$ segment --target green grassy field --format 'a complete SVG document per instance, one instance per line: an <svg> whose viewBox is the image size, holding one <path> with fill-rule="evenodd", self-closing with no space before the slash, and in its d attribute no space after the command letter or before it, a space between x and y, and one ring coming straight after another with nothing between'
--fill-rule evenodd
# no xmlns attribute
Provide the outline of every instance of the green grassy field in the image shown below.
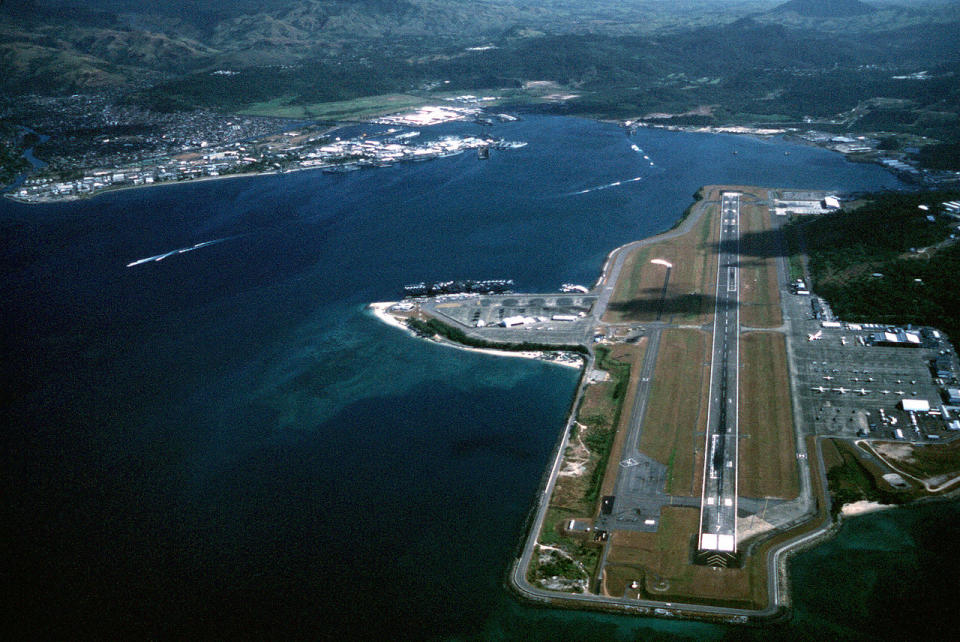
<svg viewBox="0 0 960 642"><path fill-rule="evenodd" d="M702 218L687 234L639 249L627 258L604 318L606 322L654 321L661 310L661 297L666 273L664 267L649 263L653 259L663 259L673 265L662 308L662 320L680 323L702 323L712 318L716 271L716 254L714 246L718 239L719 226L715 225L717 207L709 207Z"/></svg>
<svg viewBox="0 0 960 642"><path fill-rule="evenodd" d="M741 206L741 229L742 237L741 252L740 289L741 310L740 317L742 325L750 327L776 327L782 323L776 261L780 251L777 237L772 231L769 211L767 205L758 205L744 201ZM766 191L762 190L761 197L766 197Z"/></svg>
<svg viewBox="0 0 960 642"><path fill-rule="evenodd" d="M298 119L337 120L357 120L414 108L435 102L437 100L406 94L385 94L342 101L307 104L290 104L289 98L275 98L269 101L252 104L240 113L248 115L265 116Z"/></svg>
<svg viewBox="0 0 960 642"><path fill-rule="evenodd" d="M696 496L700 493L700 468L697 463L698 432L705 429L706 407L703 401L708 394L709 370L704 365L709 359L710 335L702 331L674 329L663 332L650 397L639 445L640 450L668 467L666 489L673 494Z"/></svg>
<svg viewBox="0 0 960 642"><path fill-rule="evenodd" d="M796 497L799 492L795 438L793 426L784 337L778 333L746 333L741 340L741 369L739 417L740 446L738 494L749 497L775 497L788 499Z"/></svg>

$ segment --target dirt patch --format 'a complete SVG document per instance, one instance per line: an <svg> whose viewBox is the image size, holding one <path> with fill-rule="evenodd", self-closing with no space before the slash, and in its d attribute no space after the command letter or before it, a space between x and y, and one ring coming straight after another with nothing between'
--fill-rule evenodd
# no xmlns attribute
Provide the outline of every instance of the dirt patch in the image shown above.
<svg viewBox="0 0 960 642"><path fill-rule="evenodd" d="M776 526L756 515L752 515L744 518L737 518L737 540L738 544L758 535L774 530Z"/></svg>
<svg viewBox="0 0 960 642"><path fill-rule="evenodd" d="M914 462L913 451L913 446L908 444L875 443L874 448L877 452L886 457L896 460L908 463Z"/></svg>
<svg viewBox="0 0 960 642"><path fill-rule="evenodd" d="M577 431L570 443L565 454L561 469L558 473L558 476L579 477L585 473L587 465L590 459L590 452L582 441L581 435L582 431L586 429L582 424L576 423Z"/></svg>

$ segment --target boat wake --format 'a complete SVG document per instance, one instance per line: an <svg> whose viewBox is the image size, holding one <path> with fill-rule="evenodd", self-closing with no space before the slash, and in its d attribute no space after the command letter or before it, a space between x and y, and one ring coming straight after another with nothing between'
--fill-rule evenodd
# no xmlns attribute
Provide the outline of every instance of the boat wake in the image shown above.
<svg viewBox="0 0 960 642"><path fill-rule="evenodd" d="M654 163L647 154L644 153L642 149L635 144L631 144L631 149L635 152L642 155L645 160L653 167Z"/></svg>
<svg viewBox="0 0 960 642"><path fill-rule="evenodd" d="M229 240L236 237L226 237L199 243L194 245L174 250L160 254L136 260L128 263L126 267L132 267L151 262L159 262L173 255L182 254L193 251Z"/></svg>
<svg viewBox="0 0 960 642"><path fill-rule="evenodd" d="M636 177L589 188L567 194L568 196L585 194L593 192L612 188L639 181L643 179L643 176L636 176Z"/></svg>

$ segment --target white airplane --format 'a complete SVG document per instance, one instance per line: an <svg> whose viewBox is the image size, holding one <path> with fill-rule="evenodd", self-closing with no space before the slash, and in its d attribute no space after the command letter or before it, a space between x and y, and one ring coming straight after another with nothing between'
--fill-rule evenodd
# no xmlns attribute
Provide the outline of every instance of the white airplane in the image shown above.
<svg viewBox="0 0 960 642"><path fill-rule="evenodd" d="M885 395L890 393L892 391L884 389L886 390L882 390L881 393Z"/></svg>
<svg viewBox="0 0 960 642"><path fill-rule="evenodd" d="M823 331L821 330L813 334L808 334L808 341L813 341L818 340L822 338Z"/></svg>
<svg viewBox="0 0 960 642"><path fill-rule="evenodd" d="M822 386L818 386L816 387L812 387L811 390L816 391L822 393L828 390L828 389Z"/></svg>
<svg viewBox="0 0 960 642"><path fill-rule="evenodd" d="M862 387L861 389L857 390L854 391L857 392L861 395L866 395L870 392L869 391Z"/></svg>
<svg viewBox="0 0 960 642"><path fill-rule="evenodd" d="M834 377L829 375L825 375L827 376L823 376L823 379L829 381L834 379Z"/></svg>
<svg viewBox="0 0 960 642"><path fill-rule="evenodd" d="M868 376L867 381L872 382L876 381L875 380L873 377L869 377Z"/></svg>
<svg viewBox="0 0 960 642"><path fill-rule="evenodd" d="M840 388L834 388L833 390L840 393L841 394L845 394L849 391L848 390L842 387L838 387Z"/></svg>
<svg viewBox="0 0 960 642"><path fill-rule="evenodd" d="M895 391L895 393L893 394L902 395L907 394L903 391Z"/></svg>

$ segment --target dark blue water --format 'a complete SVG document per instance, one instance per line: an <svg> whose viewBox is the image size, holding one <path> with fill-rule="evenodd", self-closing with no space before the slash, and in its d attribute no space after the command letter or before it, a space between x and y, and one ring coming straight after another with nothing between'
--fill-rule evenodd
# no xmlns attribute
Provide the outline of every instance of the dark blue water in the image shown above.
<svg viewBox="0 0 960 642"><path fill-rule="evenodd" d="M471 354L423 343L374 321L362 308L367 301L396 299L405 282L451 278L514 278L522 290L554 289L562 282L594 283L604 257L614 246L670 227L703 183L732 183L854 190L898 187L897 180L874 165L851 164L824 150L750 138L642 131L632 139L655 164L630 148L631 141L617 127L576 119L535 117L495 128L494 134L530 144L482 162L470 155L335 176L310 172L123 191L72 204L33 206L0 203L4 396L3 525L8 570L3 580L20 629L44 633L224 635L510 637L531 628L632 636L636 626L698 637L723 635L725 630L692 623L667 623L532 609L516 604L500 587L576 385L577 372L545 364ZM452 124L426 130L425 136L477 132L475 125ZM218 243L129 267L128 263L209 241Z"/></svg>

